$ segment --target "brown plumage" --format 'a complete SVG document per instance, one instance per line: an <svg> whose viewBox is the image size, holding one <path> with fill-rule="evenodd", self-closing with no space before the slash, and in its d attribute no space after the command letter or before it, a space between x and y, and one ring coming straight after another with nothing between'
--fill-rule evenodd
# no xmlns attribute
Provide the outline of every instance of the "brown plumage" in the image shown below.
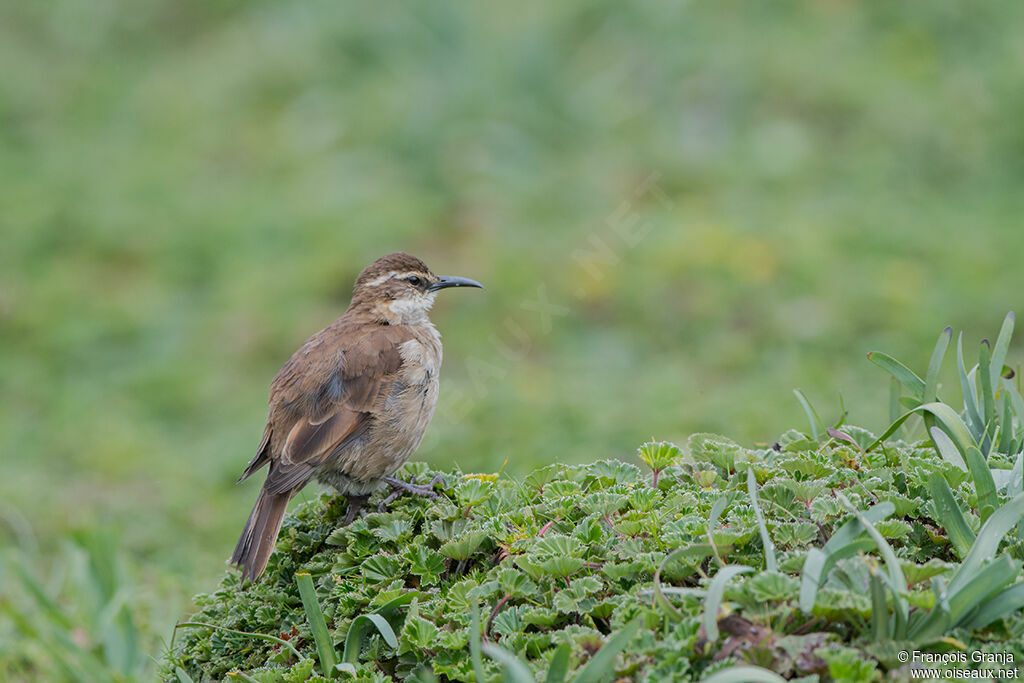
<svg viewBox="0 0 1024 683"><path fill-rule="evenodd" d="M273 549L289 499L313 478L334 488L349 500L348 524L371 493L385 485L411 493L434 495L430 489L390 478L419 446L436 405L442 351L439 335L427 316L438 290L449 287L482 285L466 278L436 277L420 259L398 252L378 259L358 276L349 309L331 325L310 337L275 376L270 391L268 420L260 446L239 482L269 463L269 472L230 561L242 569L242 578L255 580L262 574Z"/></svg>

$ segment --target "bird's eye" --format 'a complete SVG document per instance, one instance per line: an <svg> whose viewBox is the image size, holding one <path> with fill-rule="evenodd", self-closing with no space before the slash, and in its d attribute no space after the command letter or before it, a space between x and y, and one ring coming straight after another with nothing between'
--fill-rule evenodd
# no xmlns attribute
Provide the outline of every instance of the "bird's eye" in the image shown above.
<svg viewBox="0 0 1024 683"><path fill-rule="evenodd" d="M414 275L407 278L407 281L414 286L419 286L421 283L421 278Z"/></svg>

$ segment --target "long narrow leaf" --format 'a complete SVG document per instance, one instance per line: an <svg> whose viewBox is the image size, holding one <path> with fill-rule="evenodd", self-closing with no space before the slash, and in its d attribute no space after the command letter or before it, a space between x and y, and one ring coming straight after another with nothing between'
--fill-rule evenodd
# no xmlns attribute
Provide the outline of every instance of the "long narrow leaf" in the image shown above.
<svg viewBox="0 0 1024 683"><path fill-rule="evenodd" d="M945 530L957 553L958 557L965 558L975 540L975 535L968 524L945 479L940 473L933 473L929 479L928 486L939 522Z"/></svg>
<svg viewBox="0 0 1024 683"><path fill-rule="evenodd" d="M1011 338L1013 333L1015 321L1015 316L1012 311L1007 313L1002 324L998 337L992 350L990 372L990 382L993 387L997 387L1005 362Z"/></svg>
<svg viewBox="0 0 1024 683"><path fill-rule="evenodd" d="M481 652L481 635L479 607L475 598L472 600L471 612L470 635L469 640L471 659L476 681L481 682L485 680L484 675Z"/></svg>
<svg viewBox="0 0 1024 683"><path fill-rule="evenodd" d="M300 596L309 625L317 648L320 666L325 677L329 678L333 677L336 660L336 654L333 643L327 628L323 613L318 602L310 574L301 572L295 574Z"/></svg>
<svg viewBox="0 0 1024 683"><path fill-rule="evenodd" d="M1009 481L1007 487L1007 495L1012 499L1024 491L1024 450L1017 457L1014 465L1011 471Z"/></svg>
<svg viewBox="0 0 1024 683"><path fill-rule="evenodd" d="M624 650L637 633L641 625L641 620L635 620L624 626L621 630L611 637L607 643L596 653L591 658L573 679L574 683L597 683L611 677L614 671L614 662L619 653Z"/></svg>
<svg viewBox="0 0 1024 683"><path fill-rule="evenodd" d="M546 683L564 683L569 666L570 660L571 648L568 643L562 643L555 651L551 659L546 678Z"/></svg>
<svg viewBox="0 0 1024 683"><path fill-rule="evenodd" d="M1004 378L1001 380L1003 389L1010 398L1015 413L1020 419L1024 419L1024 397L1022 397L1020 392L1015 385L1013 381Z"/></svg>
<svg viewBox="0 0 1024 683"><path fill-rule="evenodd" d="M803 612L808 614L812 612L816 599L817 592L830 567L828 555L818 548L811 548L808 553L803 566L801 576L800 607Z"/></svg>
<svg viewBox="0 0 1024 683"><path fill-rule="evenodd" d="M1000 423L998 448L999 452L1006 454L1011 454L1011 446L1013 442L1014 434L1012 405L1008 393L1003 393L1001 399L1003 407Z"/></svg>
<svg viewBox="0 0 1024 683"><path fill-rule="evenodd" d="M758 500L756 479L752 467L748 467L747 474L747 484L748 494L756 517L764 551L766 570L772 572L776 571L776 563L775 546L769 534Z"/></svg>
<svg viewBox="0 0 1024 683"><path fill-rule="evenodd" d="M980 344L978 374L981 389L982 417L985 427L985 434L979 445L983 454L987 455L990 451L992 431L995 420L996 411L993 384L991 380L991 350L989 342L986 338Z"/></svg>
<svg viewBox="0 0 1024 683"><path fill-rule="evenodd" d="M941 422L946 431L953 439L960 451L966 450L967 446L976 444L970 431L956 412L948 406L939 402L930 402L910 410L891 424L887 430L866 448L864 452L869 452L880 445L894 433L905 421L918 412L930 412Z"/></svg>
<svg viewBox="0 0 1024 683"><path fill-rule="evenodd" d="M837 561L871 548L875 544L869 539L860 539L865 529L859 518L855 516L837 529L822 549L811 548L805 560L801 573L800 608L804 613L810 614L813 610L818 590ZM890 502L884 502L874 506L864 513L864 517L873 522L880 522L895 513L895 506Z"/></svg>
<svg viewBox="0 0 1024 683"><path fill-rule="evenodd" d="M977 447L970 446L965 453L968 470L974 483L978 499L978 508L983 523L987 518L998 505L998 499L995 482L986 461Z"/></svg>
<svg viewBox="0 0 1024 683"><path fill-rule="evenodd" d="M942 363L952 336L952 327L946 327L940 335L932 354L927 371L925 382L925 388L923 397L923 401L928 402L937 401L938 378Z"/></svg>
<svg viewBox="0 0 1024 683"><path fill-rule="evenodd" d="M717 498L713 504L709 514L707 530L707 537L717 564L721 567L725 566L725 563L720 555L714 540L714 530L721 514L732 500L732 494L723 494Z"/></svg>
<svg viewBox="0 0 1024 683"><path fill-rule="evenodd" d="M889 411L889 422L891 423L896 421L899 417L901 412L900 407L900 391L901 385L895 377L890 377L890 384Z"/></svg>
<svg viewBox="0 0 1024 683"><path fill-rule="evenodd" d="M45 614L54 622L69 632L75 627L73 623L49 596L46 590L29 569L24 564L19 557L9 563L20 580L22 588L31 596L41 612Z"/></svg>
<svg viewBox="0 0 1024 683"><path fill-rule="evenodd" d="M925 388L925 382L911 370L894 358L885 353L876 351L867 354L868 359L898 380L912 395L920 400L924 400Z"/></svg>
<svg viewBox="0 0 1024 683"><path fill-rule="evenodd" d="M382 615L374 613L357 616L352 622L346 635L342 659L344 663L357 664L364 639L365 633L370 626L374 626L389 646L396 650L398 646L398 640L390 624Z"/></svg>
<svg viewBox="0 0 1024 683"><path fill-rule="evenodd" d="M496 661L503 667L506 676L506 680L510 680L514 683L534 683L534 678L529 669L516 655L497 645L490 643L483 644L483 652Z"/></svg>
<svg viewBox="0 0 1024 683"><path fill-rule="evenodd" d="M702 683L785 683L786 679L770 670L755 666L747 665L737 665L726 669L720 670L702 680Z"/></svg>
<svg viewBox="0 0 1024 683"><path fill-rule="evenodd" d="M682 621L684 615L677 610L664 596L666 589L661 586L661 572L667 564L685 551L687 547L680 547L669 553L659 565L654 576L653 598L654 606L660 608L672 622L677 622Z"/></svg>
<svg viewBox="0 0 1024 683"><path fill-rule="evenodd" d="M988 564L955 591L949 592L949 600L952 626L956 627L976 610L982 604L993 597L1016 579L1021 565L1006 555L1002 555L994 561Z"/></svg>
<svg viewBox="0 0 1024 683"><path fill-rule="evenodd" d="M875 527L872 521L868 518L854 506L850 502L842 493L837 493L837 497L844 506L856 516L876 545L885 562L890 584L893 591L896 610L905 622L908 612L908 606L904 597L907 592L907 586L899 560L889 544Z"/></svg>
<svg viewBox="0 0 1024 683"><path fill-rule="evenodd" d="M984 425L978 403L973 369L969 374L966 369L963 357L962 339L963 335L959 333L957 345L957 364L967 421L976 439L980 438L980 434L984 431Z"/></svg>
<svg viewBox="0 0 1024 683"><path fill-rule="evenodd" d="M882 581L876 574L872 572L869 582L869 586L872 606L871 611L871 634L876 643L887 641L890 637L888 608Z"/></svg>
<svg viewBox="0 0 1024 683"><path fill-rule="evenodd" d="M935 603L929 613L916 612L908 634L915 642L924 644L934 642L949 632L952 622L946 584L941 576L933 577L932 586L932 591L935 596Z"/></svg>
<svg viewBox="0 0 1024 683"><path fill-rule="evenodd" d="M812 438L816 441L820 440L821 435L825 428L823 423L816 411L810 403L805 394L799 389L794 389L793 392L802 406L811 428Z"/></svg>
<svg viewBox="0 0 1024 683"><path fill-rule="evenodd" d="M1019 494L996 511L982 526L970 551L950 581L949 590L951 594L958 590L969 581L971 577L977 574L983 564L994 557L1003 538L1024 516L1024 494Z"/></svg>
<svg viewBox="0 0 1024 683"><path fill-rule="evenodd" d="M290 651L300 662L306 658L289 642L280 638L266 634L236 630L213 624L201 622L180 622L175 625L174 629L185 628L207 628L218 631L260 639L275 643Z"/></svg>
<svg viewBox="0 0 1024 683"><path fill-rule="evenodd" d="M976 629L985 628L994 621L1024 608L1024 581L1005 589L982 605L978 612L971 617L964 625L969 628Z"/></svg>
<svg viewBox="0 0 1024 683"><path fill-rule="evenodd" d="M718 638L719 632L717 624L717 617L723 598L726 585L730 579L740 574L754 571L752 567L740 565L730 565L720 569L712 579L708 587L703 618L703 624L709 641L714 643Z"/></svg>
<svg viewBox="0 0 1024 683"><path fill-rule="evenodd" d="M958 414L949 406L940 402L925 403L918 410L922 412L926 411L932 413L942 425L947 433L951 436L961 452L975 443L971 433Z"/></svg>
<svg viewBox="0 0 1024 683"><path fill-rule="evenodd" d="M858 516L854 514L854 517L846 522L834 532L832 536L826 543L822 550L827 554L832 554L841 547L847 546L855 541L864 533L865 529ZM895 513L895 504L886 501L872 507L863 513L863 517L874 524L883 521Z"/></svg>
<svg viewBox="0 0 1024 683"><path fill-rule="evenodd" d="M967 467L961 454L952 440L945 432L937 427L933 427L929 430L933 441L940 456L946 461L955 466L962 471L967 472Z"/></svg>

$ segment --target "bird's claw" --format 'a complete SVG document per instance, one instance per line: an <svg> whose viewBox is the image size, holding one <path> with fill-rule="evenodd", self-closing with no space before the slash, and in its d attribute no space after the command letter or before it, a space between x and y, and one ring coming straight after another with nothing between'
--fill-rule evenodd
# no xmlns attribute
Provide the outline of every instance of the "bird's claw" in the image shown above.
<svg viewBox="0 0 1024 683"><path fill-rule="evenodd" d="M434 476L428 484L424 485L413 484L396 478L386 477L381 480L393 488L393 492L386 497L378 506L378 512L385 512L389 504L405 493L428 498L435 498L439 495L433 489L434 485L439 484L446 485L446 481L442 475L439 474Z"/></svg>
<svg viewBox="0 0 1024 683"><path fill-rule="evenodd" d="M360 496L353 496L346 496L348 503L348 508L346 516L341 526L347 526L354 521L363 505L369 497L368 495Z"/></svg>

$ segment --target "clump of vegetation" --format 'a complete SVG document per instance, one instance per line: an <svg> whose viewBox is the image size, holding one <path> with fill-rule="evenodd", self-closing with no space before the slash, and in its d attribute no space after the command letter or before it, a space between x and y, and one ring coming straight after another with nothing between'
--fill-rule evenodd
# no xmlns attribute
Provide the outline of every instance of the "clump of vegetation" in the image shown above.
<svg viewBox="0 0 1024 683"><path fill-rule="evenodd" d="M977 367L965 368L961 343L957 355L966 404L961 412L938 400L936 378L951 335L944 331L924 380L884 353L871 356L899 381L892 405L907 409L881 437L841 421L828 428L805 399L812 434L791 430L770 448L745 448L720 435L694 434L684 450L662 441L643 444L638 454L646 469L615 460L543 467L520 481L496 475L446 473L445 494L432 501L401 498L387 513L373 513L343 528L344 501L325 495L300 507L287 521L263 581L247 589L229 572L216 592L196 598L200 609L163 661L167 680L219 679L227 675L264 682L355 678L362 681L419 680L599 681L617 677L635 680L781 680L779 676L861 682L910 675L900 651L1011 653L1016 663L1024 662L1024 548L1023 401L1003 360L1014 322L1010 315L994 348L984 342ZM923 413L927 440L894 438L912 416ZM424 481L436 473L410 463L402 475Z"/></svg>

